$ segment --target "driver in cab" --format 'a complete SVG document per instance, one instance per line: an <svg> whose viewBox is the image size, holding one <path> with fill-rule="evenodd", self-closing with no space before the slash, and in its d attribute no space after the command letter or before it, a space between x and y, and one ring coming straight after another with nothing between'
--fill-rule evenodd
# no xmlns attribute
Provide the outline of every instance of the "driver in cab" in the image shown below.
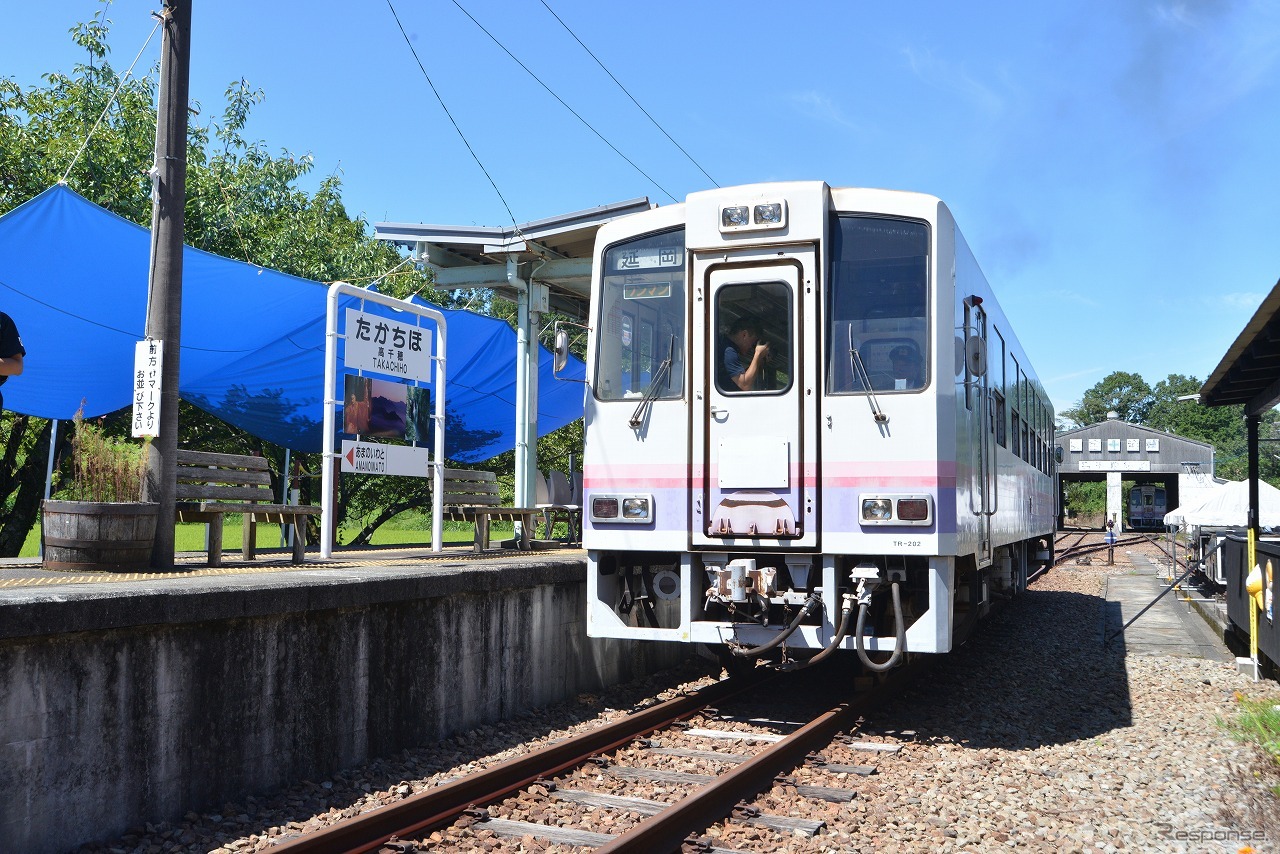
<svg viewBox="0 0 1280 854"><path fill-rule="evenodd" d="M888 385L886 390L905 390L923 388L924 380L922 359L918 350L913 344L906 343L895 346L889 352L890 370L892 384Z"/></svg>
<svg viewBox="0 0 1280 854"><path fill-rule="evenodd" d="M769 343L762 340L762 329L760 323L750 316L743 316L734 321L729 330L728 338L730 343L725 349L723 355L724 375L729 378L728 391L748 391L764 389L765 367L770 355Z"/></svg>

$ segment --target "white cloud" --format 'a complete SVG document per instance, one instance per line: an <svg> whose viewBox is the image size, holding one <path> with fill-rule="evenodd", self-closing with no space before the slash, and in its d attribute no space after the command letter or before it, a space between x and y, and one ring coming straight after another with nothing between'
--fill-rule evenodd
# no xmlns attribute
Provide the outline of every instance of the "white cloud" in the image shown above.
<svg viewBox="0 0 1280 854"><path fill-rule="evenodd" d="M931 50L920 51L907 46L902 51L913 73L926 84L938 89L954 92L978 109L989 114L997 114L1003 111L1004 99L1000 94L974 77L965 69L935 56Z"/></svg>
<svg viewBox="0 0 1280 854"><path fill-rule="evenodd" d="M829 97L819 92L813 91L794 93L791 97L792 103L800 113L818 121L856 130L857 126L852 120L845 116L840 107Z"/></svg>
<svg viewBox="0 0 1280 854"><path fill-rule="evenodd" d="M1260 293L1246 292L1235 292L1222 295L1218 298L1222 303L1231 308L1253 310L1257 308L1261 303L1265 295Z"/></svg>

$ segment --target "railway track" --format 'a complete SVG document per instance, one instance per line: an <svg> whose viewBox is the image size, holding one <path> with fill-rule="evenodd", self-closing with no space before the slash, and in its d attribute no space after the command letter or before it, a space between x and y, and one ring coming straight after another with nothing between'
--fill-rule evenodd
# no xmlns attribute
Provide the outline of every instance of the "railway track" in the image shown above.
<svg viewBox="0 0 1280 854"><path fill-rule="evenodd" d="M787 684L815 674L730 678L384 807L292 839L271 850L296 853L419 851L417 840L468 837L534 838L551 843L590 847L602 852L674 852L689 844L694 850L721 851L699 835L727 817L789 837L816 834L824 823L768 813L750 802L779 783L793 786L797 796L848 803L857 793L842 786L809 785L785 776L804 766L825 769L832 782L875 772L873 766L850 760L850 756L896 753L896 745L863 741L844 734L856 731L859 715L894 695L914 678L918 665L895 669L881 684L846 699L835 699L803 715L792 713L803 690ZM544 813L547 801L576 803L585 815L575 826L527 821L528 815ZM794 720L779 720L777 715L726 714L722 706L758 703L762 690ZM631 797L627 790L657 781L671 801ZM593 817L603 810L615 814L605 833Z"/></svg>
<svg viewBox="0 0 1280 854"><path fill-rule="evenodd" d="M1089 531L1076 532L1072 531L1060 535L1055 544L1055 565L1062 565L1071 560L1103 551L1109 548L1116 548L1143 543L1148 543L1163 551L1161 543L1155 536L1140 532L1119 535L1114 543L1109 545L1105 541L1088 542L1089 536L1104 537L1103 532ZM1071 544L1064 547L1060 544L1073 536L1077 537Z"/></svg>

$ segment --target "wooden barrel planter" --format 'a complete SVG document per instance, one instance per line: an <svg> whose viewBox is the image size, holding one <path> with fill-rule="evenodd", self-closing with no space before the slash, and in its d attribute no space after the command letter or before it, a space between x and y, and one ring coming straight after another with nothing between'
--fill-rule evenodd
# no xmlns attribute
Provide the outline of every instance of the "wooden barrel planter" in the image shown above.
<svg viewBox="0 0 1280 854"><path fill-rule="evenodd" d="M45 500L42 509L43 566L47 569L97 571L125 571L149 568L156 529L158 504L134 502L94 502Z"/></svg>

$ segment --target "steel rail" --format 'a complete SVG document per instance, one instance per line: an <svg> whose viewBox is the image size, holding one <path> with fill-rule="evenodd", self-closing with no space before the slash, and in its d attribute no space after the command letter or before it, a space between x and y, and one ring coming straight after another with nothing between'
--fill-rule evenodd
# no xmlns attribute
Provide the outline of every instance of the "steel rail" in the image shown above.
<svg viewBox="0 0 1280 854"><path fill-rule="evenodd" d="M270 850L295 854L348 854L371 851L394 836L400 838L427 831L448 823L470 807L491 803L538 780L576 766L595 755L623 745L679 719L689 717L709 705L759 685L762 679L737 677L720 682L658 704L585 733L529 753L333 825L283 842Z"/></svg>
<svg viewBox="0 0 1280 854"><path fill-rule="evenodd" d="M894 671L873 691L834 706L783 740L775 744L647 820L595 850L596 854L649 854L679 851L688 837L702 831L711 823L730 814L738 804L772 785L777 775L800 764L809 753L827 744L840 731L851 728L868 709L892 697L915 678L922 667L903 667Z"/></svg>

